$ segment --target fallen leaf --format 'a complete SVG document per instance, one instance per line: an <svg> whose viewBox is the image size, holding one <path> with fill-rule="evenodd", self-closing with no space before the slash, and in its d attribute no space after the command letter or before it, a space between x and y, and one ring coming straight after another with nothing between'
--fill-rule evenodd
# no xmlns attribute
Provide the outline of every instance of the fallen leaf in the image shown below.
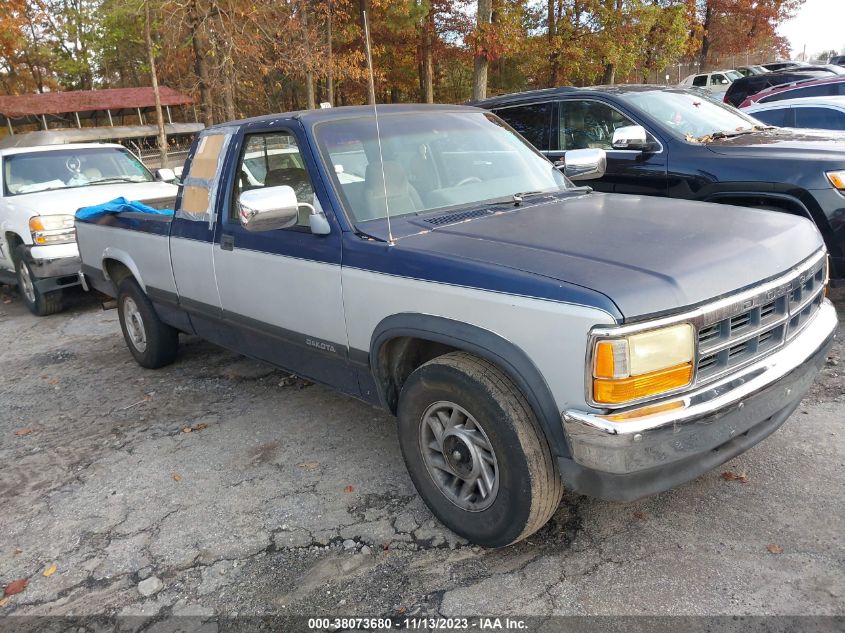
<svg viewBox="0 0 845 633"><path fill-rule="evenodd" d="M17 594L23 591L26 587L28 583L28 579L18 579L8 584L5 588L4 592L4 596L9 596Z"/></svg>
<svg viewBox="0 0 845 633"><path fill-rule="evenodd" d="M16 556L20 555L23 551L23 550L19 548L15 548L14 553L15 557Z"/></svg>
<svg viewBox="0 0 845 633"><path fill-rule="evenodd" d="M348 485L344 488L344 492L346 493L350 493L353 492L354 488L352 485Z"/></svg>
<svg viewBox="0 0 845 633"><path fill-rule="evenodd" d="M320 467L320 463L316 461L306 462L297 465L301 468L305 470L314 470Z"/></svg>
<svg viewBox="0 0 845 633"><path fill-rule="evenodd" d="M193 429L189 426L185 426L187 427L183 427L181 430L182 433L191 433Z"/></svg>
<svg viewBox="0 0 845 633"><path fill-rule="evenodd" d="M9 598L7 597L2 597L4 598L0 598L0 608L4 607L7 602L8 602Z"/></svg>
<svg viewBox="0 0 845 633"><path fill-rule="evenodd" d="M387 543L383 543L382 546L383 551L388 551L389 549L389 543L385 542Z"/></svg>
<svg viewBox="0 0 845 633"><path fill-rule="evenodd" d="M51 385L55 385L59 383L59 379L55 378L52 378L48 380L48 384Z"/></svg>
<svg viewBox="0 0 845 633"><path fill-rule="evenodd" d="M15 431L15 435L18 436L24 436L29 434L33 432L33 428L20 428Z"/></svg>
<svg viewBox="0 0 845 633"><path fill-rule="evenodd" d="M49 577L53 575L57 570L57 566L56 563L53 563L42 572L44 577Z"/></svg>
<svg viewBox="0 0 845 633"><path fill-rule="evenodd" d="M173 480L177 482L181 481L182 478L180 474L176 472L173 472L171 476Z"/></svg>
<svg viewBox="0 0 845 633"><path fill-rule="evenodd" d="M646 520L648 515L644 512L640 511L636 511L633 513L633 517L638 520Z"/></svg>
<svg viewBox="0 0 845 633"><path fill-rule="evenodd" d="M767 550L772 554L782 554L784 550L783 547L777 544L772 543L767 546Z"/></svg>
<svg viewBox="0 0 845 633"><path fill-rule="evenodd" d="M731 471L725 471L721 473L722 479L726 481L738 481L742 483L747 483L749 479L747 472L743 470L739 474Z"/></svg>
<svg viewBox="0 0 845 633"><path fill-rule="evenodd" d="M204 429L208 427L208 423L198 423L194 425L190 428L194 431L199 431Z"/></svg>
<svg viewBox="0 0 845 633"><path fill-rule="evenodd" d="M9 297L4 295L2 300L4 304L10 304L12 303L12 299Z"/></svg>

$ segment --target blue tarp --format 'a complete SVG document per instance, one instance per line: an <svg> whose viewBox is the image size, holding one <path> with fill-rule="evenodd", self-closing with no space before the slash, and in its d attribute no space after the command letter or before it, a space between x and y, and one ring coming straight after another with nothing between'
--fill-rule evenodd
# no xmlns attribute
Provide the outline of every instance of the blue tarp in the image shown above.
<svg viewBox="0 0 845 633"><path fill-rule="evenodd" d="M175 211L171 209L156 209L146 205L138 201L128 201L123 196L102 204L81 208L76 212L75 217L80 220L87 220L94 219L109 214L125 212L133 212L173 216Z"/></svg>

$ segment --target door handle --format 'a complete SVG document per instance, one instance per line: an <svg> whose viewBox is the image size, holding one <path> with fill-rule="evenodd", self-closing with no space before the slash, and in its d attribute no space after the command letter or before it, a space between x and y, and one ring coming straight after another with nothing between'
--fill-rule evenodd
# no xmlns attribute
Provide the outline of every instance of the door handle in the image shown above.
<svg viewBox="0 0 845 633"><path fill-rule="evenodd" d="M234 235L230 234L222 234L220 244L222 250L233 251L234 247Z"/></svg>

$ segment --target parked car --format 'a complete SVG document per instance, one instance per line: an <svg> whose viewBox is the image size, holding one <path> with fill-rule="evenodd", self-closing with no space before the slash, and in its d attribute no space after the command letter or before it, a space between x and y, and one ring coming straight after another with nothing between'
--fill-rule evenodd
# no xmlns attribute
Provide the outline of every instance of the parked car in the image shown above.
<svg viewBox="0 0 845 633"><path fill-rule="evenodd" d="M775 61L773 62L769 62L761 65L768 70L773 72L788 69L794 69L801 66L810 65L805 62L793 61Z"/></svg>
<svg viewBox="0 0 845 633"><path fill-rule="evenodd" d="M745 76L757 75L764 74L771 71L760 65L751 65L749 66L740 66L735 69L740 75Z"/></svg>
<svg viewBox="0 0 845 633"><path fill-rule="evenodd" d="M832 74L818 71L780 71L761 75L744 77L731 83L724 97L724 102L738 107L748 96L755 94L769 87L817 79L829 78Z"/></svg>
<svg viewBox="0 0 845 633"><path fill-rule="evenodd" d="M826 72L835 75L845 75L845 68L838 65L830 64L820 64L816 65L810 65L800 67L804 71L815 71Z"/></svg>
<svg viewBox="0 0 845 633"><path fill-rule="evenodd" d="M752 105L743 111L758 120L770 125L781 127L823 129L845 131L845 96L835 96L831 97L811 97L778 101Z"/></svg>
<svg viewBox="0 0 845 633"><path fill-rule="evenodd" d="M845 66L845 55L832 56L828 61L828 64L833 64L841 66Z"/></svg>
<svg viewBox="0 0 845 633"><path fill-rule="evenodd" d="M755 103L767 103L790 99L796 99L809 97L845 95L845 76L836 76L825 78L807 80L771 87L749 96L740 104L740 108L746 108Z"/></svg>
<svg viewBox="0 0 845 633"><path fill-rule="evenodd" d="M67 144L29 147L23 146L0 148L0 277L0 281L18 285L23 300L32 313L41 316L59 312L62 307L62 290L78 284L79 258L76 244L73 213L80 207L105 202L119 196L129 199L154 199L174 196L177 189L174 185L158 182L137 157L118 144ZM173 179L171 170L159 170L159 179Z"/></svg>
<svg viewBox="0 0 845 633"><path fill-rule="evenodd" d="M845 135L784 129L767 129L756 120L735 109L682 89L654 86L619 86L591 88L563 88L498 97L477 103L502 117L552 160L564 159L570 150L588 147L607 151L607 171L602 178L589 183L599 191L662 196L780 210L812 219L822 231L834 262L834 277L845 278Z"/></svg>
<svg viewBox="0 0 845 633"><path fill-rule="evenodd" d="M560 171L490 112L457 106L382 106L377 125L370 107L338 108L261 117L204 131L187 161L188 176L172 217L80 212L77 227L86 282L114 296L128 349L142 367L157 368L175 360L179 331L197 335L336 388L396 414L400 445L412 480L428 506L443 523L472 542L497 547L522 539L541 527L557 509L564 489L612 499L632 499L673 487L728 460L776 430L794 410L826 358L837 324L835 309L825 297L826 253L818 230L803 218L724 206L602 194L572 185ZM241 158L281 138L299 148L304 168L295 174L267 172L263 185L244 186ZM601 175L603 151L588 150L569 156L582 177ZM337 176L364 166L364 180L344 182ZM311 189L299 196L293 189L304 176Z"/></svg>
<svg viewBox="0 0 845 633"><path fill-rule="evenodd" d="M696 87L705 88L716 93L724 93L733 81L742 77L743 75L734 70L723 70L706 73L696 74L690 75L683 80L680 85L684 87Z"/></svg>

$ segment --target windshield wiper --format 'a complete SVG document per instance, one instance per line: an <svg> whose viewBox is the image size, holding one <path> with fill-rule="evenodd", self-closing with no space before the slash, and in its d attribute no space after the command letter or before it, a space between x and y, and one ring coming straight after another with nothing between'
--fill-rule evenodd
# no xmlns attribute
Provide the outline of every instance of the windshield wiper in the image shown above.
<svg viewBox="0 0 845 633"><path fill-rule="evenodd" d="M87 184L102 184L112 182L146 182L146 180L139 180L134 177L122 176L124 177L111 177L98 179L89 181Z"/></svg>
<svg viewBox="0 0 845 633"><path fill-rule="evenodd" d="M748 128L748 129L728 131L718 131L704 135L696 139L699 143L705 143L712 140L727 138L730 138L742 135L753 133L758 130L754 128Z"/></svg>

